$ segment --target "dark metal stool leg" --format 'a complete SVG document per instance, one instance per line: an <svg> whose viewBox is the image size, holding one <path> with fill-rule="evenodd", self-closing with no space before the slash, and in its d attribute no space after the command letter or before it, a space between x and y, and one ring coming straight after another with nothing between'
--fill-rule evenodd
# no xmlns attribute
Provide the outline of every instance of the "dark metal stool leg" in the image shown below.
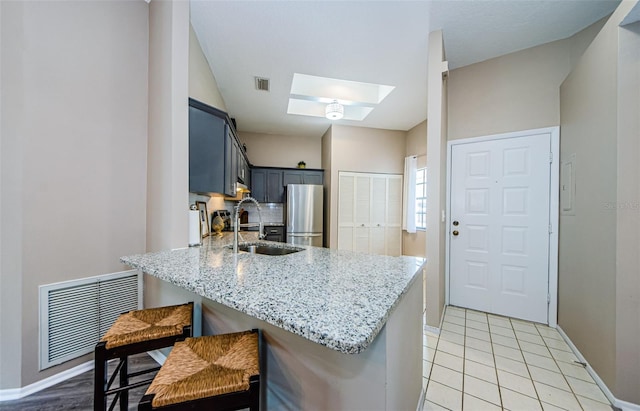
<svg viewBox="0 0 640 411"><path fill-rule="evenodd" d="M128 357L126 356L121 358L122 364L120 371L120 387L124 387L128 386ZM120 393L119 399L120 403L120 411L128 411L128 399L129 395L128 390L125 390Z"/></svg>
<svg viewBox="0 0 640 411"><path fill-rule="evenodd" d="M106 402L107 400L105 393L108 376L106 367L105 350L104 343L101 343L96 346L95 353L94 378L94 411L105 411L107 406Z"/></svg>

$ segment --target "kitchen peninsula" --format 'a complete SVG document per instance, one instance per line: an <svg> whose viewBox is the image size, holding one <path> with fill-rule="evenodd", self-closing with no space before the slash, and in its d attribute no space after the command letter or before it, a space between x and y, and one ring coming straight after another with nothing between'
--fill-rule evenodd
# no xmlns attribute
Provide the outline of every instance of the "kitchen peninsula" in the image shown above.
<svg viewBox="0 0 640 411"><path fill-rule="evenodd" d="M267 348L266 357L266 409L343 410L415 410L418 404L422 387L422 278L424 259L412 257L389 257L314 247L301 247L301 251L286 255L275 256L245 253L234 254L229 246L233 236L226 234L222 238L208 237L202 247L188 248L123 257L122 262L203 297L203 334L223 333L251 328L263 328ZM276 247L292 247L287 244L255 241L255 233L242 233L244 240Z"/></svg>

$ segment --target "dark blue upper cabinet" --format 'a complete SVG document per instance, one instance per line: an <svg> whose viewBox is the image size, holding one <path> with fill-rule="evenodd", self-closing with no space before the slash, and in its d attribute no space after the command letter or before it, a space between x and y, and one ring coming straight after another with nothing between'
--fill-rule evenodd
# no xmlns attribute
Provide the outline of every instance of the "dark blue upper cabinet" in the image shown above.
<svg viewBox="0 0 640 411"><path fill-rule="evenodd" d="M220 193L229 196L235 196L237 184L239 177L239 170L240 163L247 163L241 150L227 113L193 99L189 99L189 192L204 194Z"/></svg>
<svg viewBox="0 0 640 411"><path fill-rule="evenodd" d="M225 120L199 108L190 105L189 110L189 192L205 194L216 193L223 193L225 189L224 182L226 149L225 138L226 140Z"/></svg>
<svg viewBox="0 0 640 411"><path fill-rule="evenodd" d="M323 185L323 176L324 174L322 170L314 170L292 169L283 169L283 182L284 186L291 184L312 184Z"/></svg>

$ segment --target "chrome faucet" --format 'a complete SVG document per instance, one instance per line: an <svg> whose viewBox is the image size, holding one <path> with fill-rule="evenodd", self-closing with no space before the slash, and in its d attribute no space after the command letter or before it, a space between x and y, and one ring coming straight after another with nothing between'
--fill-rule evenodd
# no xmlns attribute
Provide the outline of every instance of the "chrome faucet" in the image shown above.
<svg viewBox="0 0 640 411"><path fill-rule="evenodd" d="M263 223L261 215L261 208L259 202L254 198L249 196L240 200L234 208L234 233L233 252L238 254L238 249L239 227L253 227L258 226L259 228L258 238L262 240L265 236L263 232ZM259 219L259 223L252 223L240 224L239 217L239 212L240 206L246 201L251 201L256 205L258 213Z"/></svg>

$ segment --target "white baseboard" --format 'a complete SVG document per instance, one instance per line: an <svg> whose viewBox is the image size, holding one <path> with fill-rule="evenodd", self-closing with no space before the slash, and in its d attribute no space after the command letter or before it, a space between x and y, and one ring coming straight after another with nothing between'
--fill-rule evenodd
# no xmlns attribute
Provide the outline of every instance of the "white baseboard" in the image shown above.
<svg viewBox="0 0 640 411"><path fill-rule="evenodd" d="M61 372L21 388L9 389L0 389L0 402L15 400L25 397L67 380L85 372L93 370L95 361L91 360L70 369ZM164 364L166 357L160 350L149 351L148 353L150 357L156 361L160 365Z"/></svg>
<svg viewBox="0 0 640 411"><path fill-rule="evenodd" d="M587 361L560 326L558 324L557 330L579 360L580 361L586 364L586 369L595 382L605 395L612 405L624 411L640 411L640 405L617 399Z"/></svg>
<svg viewBox="0 0 640 411"><path fill-rule="evenodd" d="M166 360L167 357L159 350L153 350L155 351L151 351L147 352L148 355L160 365L163 365Z"/></svg>
<svg viewBox="0 0 640 411"><path fill-rule="evenodd" d="M424 331L427 332L429 332L438 335L440 334L440 328L435 327L426 325L424 327Z"/></svg>
<svg viewBox="0 0 640 411"><path fill-rule="evenodd" d="M88 361L70 369L61 372L21 388L9 389L0 390L0 402L20 399L26 396L30 395L47 388L67 380L78 375L93 369L94 365L94 361Z"/></svg>
<svg viewBox="0 0 640 411"><path fill-rule="evenodd" d="M426 387L425 387L421 389L421 392L416 411L423 411L424 405L426 398Z"/></svg>

